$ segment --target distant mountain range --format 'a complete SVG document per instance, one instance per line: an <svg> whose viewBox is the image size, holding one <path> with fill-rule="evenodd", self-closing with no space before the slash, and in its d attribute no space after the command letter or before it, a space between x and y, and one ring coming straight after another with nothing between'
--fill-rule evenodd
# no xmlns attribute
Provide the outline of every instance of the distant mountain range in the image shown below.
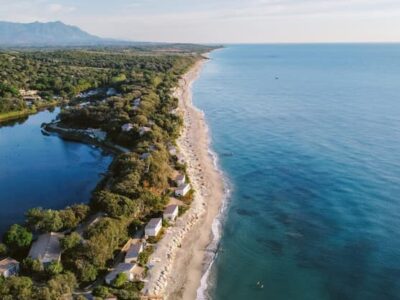
<svg viewBox="0 0 400 300"><path fill-rule="evenodd" d="M0 46L85 46L103 44L114 43L115 41L98 37L88 33L75 26L67 25L59 21L44 23L39 22L29 23L17 23L0 21Z"/></svg>

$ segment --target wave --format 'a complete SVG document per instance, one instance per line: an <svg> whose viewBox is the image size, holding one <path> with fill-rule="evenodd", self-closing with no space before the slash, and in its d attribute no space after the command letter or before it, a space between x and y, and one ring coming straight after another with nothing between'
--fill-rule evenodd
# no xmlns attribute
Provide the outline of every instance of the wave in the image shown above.
<svg viewBox="0 0 400 300"><path fill-rule="evenodd" d="M224 195L222 200L222 204L220 210L218 214L214 220L212 226L212 239L209 245L207 246L204 260L205 262L205 270L200 282L200 286L197 290L197 294L196 299L201 300L205 300L209 298L208 296L209 282L212 267L218 255L220 246L220 242L222 234L223 223L226 218L226 214L229 201L230 197L232 193L232 185L230 180L224 173L221 168L219 162L219 158L216 152L215 153L209 145L208 152L212 159L214 167L222 177L224 185ZM210 144L211 146L211 137L207 123L206 124L206 130L210 140ZM196 107L202 114L204 117L204 112Z"/></svg>

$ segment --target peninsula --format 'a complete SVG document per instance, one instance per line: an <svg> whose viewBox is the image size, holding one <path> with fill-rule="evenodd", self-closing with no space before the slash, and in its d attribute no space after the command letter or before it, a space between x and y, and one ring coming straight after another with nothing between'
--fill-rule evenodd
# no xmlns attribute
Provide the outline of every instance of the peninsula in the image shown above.
<svg viewBox="0 0 400 300"><path fill-rule="evenodd" d="M2 67L0 93L0 121L31 113L48 106L61 106L61 113L56 121L43 125L42 131L65 138L92 144L112 150L114 159L107 174L94 191L90 203L77 203L58 211L39 207L27 211L25 223L12 225L6 233L0 246L0 299L84 299L89 295L102 299L114 297L121 299L137 299L141 297L192 298L200 281L204 251L210 239L212 221L218 211L223 185L208 153L208 138L203 116L190 105L191 86L206 58L203 54L215 48L202 46L180 45L176 49L170 45L163 48L159 46L141 48L127 47L44 50L8 50L0 53L0 63ZM185 272L190 272L191 282L186 280Z"/></svg>

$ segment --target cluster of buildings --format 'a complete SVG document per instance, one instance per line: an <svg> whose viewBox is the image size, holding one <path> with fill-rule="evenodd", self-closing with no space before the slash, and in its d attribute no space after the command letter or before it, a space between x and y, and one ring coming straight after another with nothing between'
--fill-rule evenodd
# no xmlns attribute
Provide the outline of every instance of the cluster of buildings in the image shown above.
<svg viewBox="0 0 400 300"><path fill-rule="evenodd" d="M29 252L28 257L39 260L44 266L48 265L54 262L60 262L61 258L61 253L60 240L63 236L63 234L50 232L52 233L41 234L38 238L32 245ZM18 274L19 270L19 262L14 259L8 257L0 261L0 275L7 277L13 276Z"/></svg>
<svg viewBox="0 0 400 300"><path fill-rule="evenodd" d="M177 185L177 187L175 190L175 196L179 197L183 197L187 195L191 189L191 185L190 184L186 182L186 176L183 174L181 174L176 177L175 181Z"/></svg>
<svg viewBox="0 0 400 300"><path fill-rule="evenodd" d="M36 90L25 90L21 89L20 91L19 89L19 93L25 102L27 106L32 106L34 102L43 99L38 95L38 91Z"/></svg>
<svg viewBox="0 0 400 300"><path fill-rule="evenodd" d="M141 279L142 272L142 268L139 267L138 262L139 256L144 250L146 244L142 241L136 241L130 240L127 244L128 246L126 250L125 259L124 257L124 262L119 263L105 278L105 282L110 285L112 284L119 274L124 273L129 281L132 281L137 279Z"/></svg>

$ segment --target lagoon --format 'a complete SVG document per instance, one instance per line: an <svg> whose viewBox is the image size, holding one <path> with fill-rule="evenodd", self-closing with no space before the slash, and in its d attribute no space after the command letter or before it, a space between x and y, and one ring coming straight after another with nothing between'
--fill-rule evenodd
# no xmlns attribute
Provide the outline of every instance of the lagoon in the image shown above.
<svg viewBox="0 0 400 300"><path fill-rule="evenodd" d="M44 135L41 131L41 123L49 122L57 117L59 110L58 108L52 111L43 111L24 119L3 124L0 128L0 204L2 208L0 212L0 234L4 233L10 225L24 221L24 212L33 207L38 207L58 209L76 203L87 203L90 199L91 193L107 170L113 158L101 150L88 145L63 140L55 136Z"/></svg>

